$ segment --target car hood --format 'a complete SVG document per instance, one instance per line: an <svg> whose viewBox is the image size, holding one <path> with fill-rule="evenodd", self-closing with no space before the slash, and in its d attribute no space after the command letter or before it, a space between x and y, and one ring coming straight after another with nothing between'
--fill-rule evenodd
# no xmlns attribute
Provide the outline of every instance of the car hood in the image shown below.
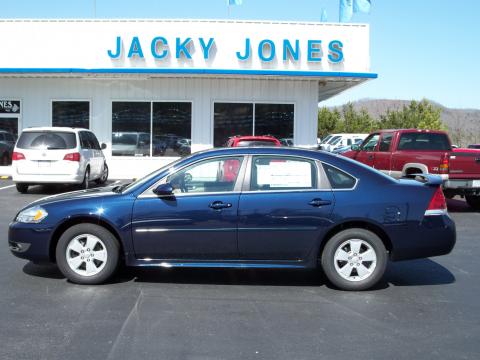
<svg viewBox="0 0 480 360"><path fill-rule="evenodd" d="M106 196L117 196L120 194L112 191L114 186L108 186L106 187L89 189L64 193L45 197L35 201L28 205L27 207L45 205L62 201L68 201L89 198L98 198Z"/></svg>

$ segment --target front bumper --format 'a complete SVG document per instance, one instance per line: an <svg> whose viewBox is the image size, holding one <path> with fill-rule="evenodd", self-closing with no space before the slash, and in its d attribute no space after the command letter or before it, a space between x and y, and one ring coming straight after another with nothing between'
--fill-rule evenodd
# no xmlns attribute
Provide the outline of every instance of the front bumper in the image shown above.
<svg viewBox="0 0 480 360"><path fill-rule="evenodd" d="M13 255L25 259L35 262L51 262L52 260L50 256L50 241L53 229L40 223L41 224L28 224L15 222L11 222L9 226L8 238L9 248Z"/></svg>
<svg viewBox="0 0 480 360"><path fill-rule="evenodd" d="M456 231L455 224L448 214L443 215L425 216L420 223L416 222L408 223L404 225L393 225L388 227L388 231L392 244L391 260L396 261L438 256L447 254L451 252L456 242Z"/></svg>

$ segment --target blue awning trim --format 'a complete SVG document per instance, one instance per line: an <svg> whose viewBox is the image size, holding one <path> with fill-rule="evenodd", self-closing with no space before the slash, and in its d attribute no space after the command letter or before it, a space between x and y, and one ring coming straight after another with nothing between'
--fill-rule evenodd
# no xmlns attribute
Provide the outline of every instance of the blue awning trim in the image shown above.
<svg viewBox="0 0 480 360"><path fill-rule="evenodd" d="M76 68L0 68L0 74L92 74L160 74L201 75L236 75L259 76L277 76L300 77L328 77L351 78L374 79L378 77L378 74L374 73L344 72L308 71L274 70L255 70L241 69L237 70L223 69L200 69L144 68L98 68L94 69Z"/></svg>

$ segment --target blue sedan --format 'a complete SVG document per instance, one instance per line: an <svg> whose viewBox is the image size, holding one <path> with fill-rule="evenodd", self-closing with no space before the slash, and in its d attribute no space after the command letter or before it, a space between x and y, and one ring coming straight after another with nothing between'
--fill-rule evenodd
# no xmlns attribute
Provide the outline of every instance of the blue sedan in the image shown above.
<svg viewBox="0 0 480 360"><path fill-rule="evenodd" d="M349 159L329 153L289 148L228 148L201 152L182 159L129 184L80 191L43 198L29 205L17 214L9 229L9 246L13 255L36 262L55 262L61 271L70 281L81 284L99 284L111 278L121 261L129 266L300 269L321 267L329 280L339 289L360 290L370 288L382 278L389 259L393 261L449 254L454 246L456 237L455 226L447 211L439 177L426 175L413 179L395 180L371 168Z"/></svg>

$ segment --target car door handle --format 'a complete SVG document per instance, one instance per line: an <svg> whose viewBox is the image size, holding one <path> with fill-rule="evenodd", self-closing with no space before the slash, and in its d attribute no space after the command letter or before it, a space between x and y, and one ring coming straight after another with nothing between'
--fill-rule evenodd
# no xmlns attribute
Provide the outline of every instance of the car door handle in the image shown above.
<svg viewBox="0 0 480 360"><path fill-rule="evenodd" d="M221 201L215 201L211 203L210 202L209 207L215 210L220 210L226 208L231 208L232 206L232 204L230 203L225 203Z"/></svg>
<svg viewBox="0 0 480 360"><path fill-rule="evenodd" d="M315 207L319 207L327 205L329 205L333 202L329 200L324 200L317 198L309 202L308 204Z"/></svg>

